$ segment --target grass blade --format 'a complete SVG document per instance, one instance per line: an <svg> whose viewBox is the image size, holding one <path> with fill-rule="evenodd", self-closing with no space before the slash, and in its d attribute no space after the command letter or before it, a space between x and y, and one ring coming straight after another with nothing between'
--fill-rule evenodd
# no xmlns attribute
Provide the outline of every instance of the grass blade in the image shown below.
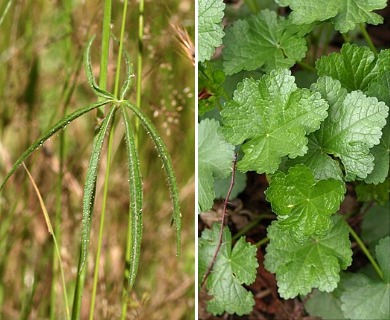
<svg viewBox="0 0 390 320"><path fill-rule="evenodd" d="M148 134L150 135L155 145L160 158L161 158L165 172L166 172L168 185L173 206L173 219L176 228L176 232L177 254L180 255L180 245L181 223L181 215L179 201L179 196L177 184L173 168L171 159L166 146L153 124L149 119L139 108L127 101L122 102L139 118Z"/></svg>
<svg viewBox="0 0 390 320"><path fill-rule="evenodd" d="M65 307L66 311L67 319L70 320L69 304L68 303L66 286L64 272L61 258L60 251L58 245L48 213L40 192L34 180L26 166L23 164L24 168L26 171L29 177L38 198L42 211L44 215L45 221L48 228L48 232L50 233L53 239L56 254L59 261L59 265L61 273L62 282L64 299Z"/></svg>
<svg viewBox="0 0 390 320"><path fill-rule="evenodd" d="M97 84L93 75L92 68L92 64L90 52L94 37L92 37L87 44L84 56L84 64L88 83L97 96L104 99L115 99L115 96L108 92L100 88Z"/></svg>
<svg viewBox="0 0 390 320"><path fill-rule="evenodd" d="M83 207L82 230L81 255L81 263L79 269L79 273L83 270L88 253L88 249L92 219L92 214L94 203L96 184L98 168L101 152L104 140L110 123L113 116L116 111L116 107L112 107L108 114L104 120L95 139L93 143L93 148L89 164L87 171L85 184L84 188Z"/></svg>
<svg viewBox="0 0 390 320"><path fill-rule="evenodd" d="M126 110L122 106L122 110L125 126L125 138L127 147L128 159L129 186L130 200L131 237L130 256L128 257L129 265L129 272L128 276L129 284L129 289L131 289L135 280L138 268L140 254L143 224L142 219L142 210L143 196L142 179L140 171L140 166L139 159L132 128L131 126L131 122Z"/></svg>
<svg viewBox="0 0 390 320"><path fill-rule="evenodd" d="M74 120L84 114L92 110L111 102L111 100L105 100L100 102L88 105L88 106L79 109L64 118L58 122L48 130L37 140L26 150L14 164L8 173L0 186L1 191L5 184L12 175L16 170L21 163L27 158L48 139L58 131L61 129L63 129Z"/></svg>

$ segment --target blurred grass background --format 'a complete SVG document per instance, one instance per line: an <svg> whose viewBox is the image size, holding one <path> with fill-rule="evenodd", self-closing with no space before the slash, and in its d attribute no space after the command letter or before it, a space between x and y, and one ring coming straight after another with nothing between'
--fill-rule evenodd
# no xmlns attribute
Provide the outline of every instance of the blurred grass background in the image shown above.
<svg viewBox="0 0 390 320"><path fill-rule="evenodd" d="M170 151L179 185L183 218L182 255L177 258L174 231L170 225L171 207L166 180L156 153L146 134L141 134L140 155L144 186L144 234L139 273L131 297L129 319L194 319L194 96L194 70L191 62L181 54L170 23L187 28L193 39L194 31L194 2L189 0L145 1L145 28L143 86L143 108L152 117ZM86 41L96 33L92 55L95 76L99 74L100 50L103 7L103 1L1 0L0 5L0 80L0 181L26 148L46 129L67 113L96 100L87 84L82 64L82 55ZM0 319L47 319L50 308L50 291L52 276L52 240L48 232L38 200L23 169L19 169L0 194ZM123 140L123 124L119 121L116 128L113 163L110 176L108 208L101 262L95 319L117 319L120 314L120 307L128 208L129 204L125 147ZM80 241L83 186L96 124L95 113L93 112L69 125L65 131L64 183L61 187L61 251L70 303L73 295ZM53 223L56 206L56 185L59 169L59 137L55 135L30 157L26 163L40 190ZM100 215L103 175L107 160L104 155L101 160L95 205L88 274L83 300L83 318L87 318L92 282L93 263ZM125 46L136 65L138 1L129 1ZM112 33L114 37L119 35L123 1L113 1L112 20ZM110 54L108 87L112 88L115 72L117 45L113 44ZM64 316L61 283L57 282L58 295L57 308L58 320ZM130 100L135 102L134 88Z"/></svg>

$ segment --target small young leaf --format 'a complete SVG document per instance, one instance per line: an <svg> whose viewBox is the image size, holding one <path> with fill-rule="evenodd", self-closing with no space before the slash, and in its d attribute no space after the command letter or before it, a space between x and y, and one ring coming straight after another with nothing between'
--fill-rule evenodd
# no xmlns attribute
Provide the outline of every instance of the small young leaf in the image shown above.
<svg viewBox="0 0 390 320"><path fill-rule="evenodd" d="M224 227L222 244L212 271L207 279L207 285L208 293L213 297L208 303L207 310L215 315L227 312L231 314L236 313L239 315L247 314L251 311L254 304L253 295L241 285L254 283L258 264L256 258L256 254L257 248L246 241L244 237L239 238L232 251L232 245L231 234L228 228ZM212 230L206 229L199 240L199 280L202 281L204 275L211 261L217 245L219 237L220 228L220 224L213 224Z"/></svg>
<svg viewBox="0 0 390 320"><path fill-rule="evenodd" d="M277 16L276 12L268 10L264 10L255 15L235 22L232 27L228 28L223 41L225 46L223 50L224 68L225 72L230 75L238 72L242 70L254 70L262 67L267 71L277 68L289 68L304 57L307 50L306 41L300 30L291 26L291 21ZM309 32L310 28L306 30Z"/></svg>
<svg viewBox="0 0 390 320"><path fill-rule="evenodd" d="M108 92L100 88L97 84L93 75L92 69L92 65L90 53L91 48L94 38L95 37L92 37L87 44L86 49L84 55L84 64L88 83L98 97L105 99L115 99L115 96Z"/></svg>
<svg viewBox="0 0 390 320"><path fill-rule="evenodd" d="M143 194L142 181L138 154L129 117L123 106L121 110L123 115L125 126L125 137L127 149L129 182L130 206L131 232L131 237L132 241L131 248L131 254L129 264L129 289L131 289L134 283L137 274L139 262L141 246L143 222L142 212Z"/></svg>
<svg viewBox="0 0 390 320"><path fill-rule="evenodd" d="M327 0L329 1L317 0L308 1L304 0L276 0L277 3L282 6L290 6L292 19L295 24L304 24L311 23L315 21L324 21L330 19L336 30L345 33L355 28L357 24L366 23L377 25L383 22L383 17L371 11L382 9L386 7L386 0L374 0L370 1L360 0Z"/></svg>
<svg viewBox="0 0 390 320"><path fill-rule="evenodd" d="M306 153L308 140L306 134L317 130L327 115L328 104L319 94L306 89L298 89L294 82L294 78L289 70L285 69L273 70L269 75L265 75L258 81L251 79L246 79L238 85L232 101L226 104L222 112L223 133L228 142L237 145L246 142L241 146L245 156L238 163L238 169L244 172L253 170L262 173L272 173L276 171L281 161L282 157L287 156L293 158Z"/></svg>
<svg viewBox="0 0 390 320"><path fill-rule="evenodd" d="M350 248L349 233L348 227L341 216L334 216L331 228L327 234L321 237L311 237L298 240L280 227L280 221L274 221L267 230L270 242L266 249L265 262L265 268L271 272L276 273L276 277L279 289L279 294L285 299L293 298L300 294L304 295L310 292L313 288L317 288L321 291L330 292L335 289L340 278L339 274L340 270L346 269L352 262L352 252Z"/></svg>
<svg viewBox="0 0 390 320"><path fill-rule="evenodd" d="M181 220L181 216L179 200L179 194L176 180L175 175L172 164L171 158L168 151L166 146L152 122L149 119L139 108L128 101L124 101L123 104L131 110L140 120L145 129L152 139L154 143L157 150L159 156L163 164L163 167L167 176L167 181L168 185L173 206L173 219L176 228L176 232L177 254L180 255L180 248Z"/></svg>
<svg viewBox="0 0 390 320"><path fill-rule="evenodd" d="M216 47L219 47L222 43L222 39L224 35L223 28L221 24L224 13L225 4L224 4L223 0L198 0L198 56L198 60L202 62L210 59L214 52Z"/></svg>
<svg viewBox="0 0 390 320"><path fill-rule="evenodd" d="M128 90L132 87L133 83L133 79L135 76L133 72L133 65L131 62L131 60L129 54L128 55L127 51L123 51L126 64L126 78L120 91L120 99L123 100L125 99L125 96Z"/></svg>
<svg viewBox="0 0 390 320"><path fill-rule="evenodd" d="M211 119L204 119L198 126L198 157L199 161L198 168L198 203L200 211L207 211L212 207L215 196L214 183L214 178L221 179L226 178L232 171L232 164L234 157L234 146L233 146L225 141L219 129L220 127L218 121Z"/></svg>
<svg viewBox="0 0 390 320"><path fill-rule="evenodd" d="M357 177L364 179L374 169L374 156L370 153L370 149L375 145L379 144L382 133L381 130L385 126L388 113L388 108L383 102L379 102L376 98L366 96L360 91L354 91L348 94L346 89L342 88L340 82L329 77L320 77L316 84L312 84L312 89L320 93L323 98L330 104L329 115L321 125L321 128L309 137L311 140L321 148L321 154L316 153L321 157L321 160L314 162L319 166L325 163L336 161L326 154L331 154L340 159L344 166L347 180L353 180ZM308 157L316 157L313 153L317 150L309 150ZM322 168L310 166L308 163L304 163L314 171ZM340 177L335 176L336 179Z"/></svg>
<svg viewBox="0 0 390 320"><path fill-rule="evenodd" d="M342 303L342 309L346 317L352 319L365 319L369 320L373 319L384 320L390 319L390 254L390 237L383 238L376 247L376 256L384 276L384 281L371 279L362 274L354 274L344 285L344 291L341 297Z"/></svg>
<svg viewBox="0 0 390 320"><path fill-rule="evenodd" d="M2 189L7 181L17 169L19 165L37 149L48 139L58 131L61 129L63 129L74 120L86 113L90 111L105 105L111 102L111 100L104 100L97 103L91 104L85 107L79 109L64 118L57 123L49 129L37 140L26 150L14 164L11 169L7 174L5 178L0 186L0 190Z"/></svg>
<svg viewBox="0 0 390 320"><path fill-rule="evenodd" d="M79 273L83 270L88 254L89 241L92 222L92 216L95 196L98 167L101 152L104 140L109 126L116 110L113 106L102 123L98 133L93 142L93 148L86 176L84 188L83 207L82 230L81 253L81 264L79 264Z"/></svg>
<svg viewBox="0 0 390 320"><path fill-rule="evenodd" d="M340 205L343 200L346 189L344 183L338 180L331 179L325 180L315 181L312 171L307 167L301 164L289 169L288 173L277 172L272 176L269 188L266 191L266 199L271 203L273 211L278 214L279 223L279 227L285 229L298 239L313 236L321 236L327 233L332 224L332 220L331 216L338 210Z"/></svg>

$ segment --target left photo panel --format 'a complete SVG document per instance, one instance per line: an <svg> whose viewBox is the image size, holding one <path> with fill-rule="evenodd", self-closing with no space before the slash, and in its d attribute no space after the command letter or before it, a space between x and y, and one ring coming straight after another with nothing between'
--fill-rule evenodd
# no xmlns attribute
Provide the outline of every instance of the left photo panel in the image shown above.
<svg viewBox="0 0 390 320"><path fill-rule="evenodd" d="M0 319L195 319L195 199L195 52L195 2L191 0L140 1L90 1L68 0L60 1L4 0L0 7Z"/></svg>

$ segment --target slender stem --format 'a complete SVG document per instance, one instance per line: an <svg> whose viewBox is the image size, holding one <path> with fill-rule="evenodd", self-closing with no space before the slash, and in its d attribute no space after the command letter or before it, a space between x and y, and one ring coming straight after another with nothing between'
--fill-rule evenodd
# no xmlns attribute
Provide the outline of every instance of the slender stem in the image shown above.
<svg viewBox="0 0 390 320"><path fill-rule="evenodd" d="M103 195L102 211L101 215L99 233L97 250L95 263L94 274L93 286L91 298L90 315L89 319L92 320L94 319L94 310L96 298L97 286L98 281L100 260L103 236L105 216L106 212L106 208L108 192L108 185L110 170L112 154L113 143L115 114L114 114L112 119L112 123L109 134L108 150L107 155L107 164L106 168Z"/></svg>
<svg viewBox="0 0 390 320"><path fill-rule="evenodd" d="M302 61L296 63L298 64L298 65L302 67L302 68L311 72L312 72L316 73L317 72L315 68L312 66Z"/></svg>
<svg viewBox="0 0 390 320"><path fill-rule="evenodd" d="M139 10L138 33L138 43L137 66L137 75L136 104L138 108L141 108L142 98L142 75L143 53L143 39L144 17L144 0L140 0L139 5ZM136 117L135 122L135 137L136 143L138 146L138 141L139 121L138 117Z"/></svg>
<svg viewBox="0 0 390 320"><path fill-rule="evenodd" d="M260 11L260 9L258 1L254 0L245 0L245 4L248 6L252 13L256 13Z"/></svg>
<svg viewBox="0 0 390 320"><path fill-rule="evenodd" d="M236 234L232 237L232 241L234 241L241 237L241 236L245 234L254 227L259 224L261 220L266 219L274 219L275 217L275 215L269 214L261 214L249 223L244 227Z"/></svg>
<svg viewBox="0 0 390 320"><path fill-rule="evenodd" d="M217 256L221 247L223 238L223 233L224 227L226 223L227 210L227 206L235 181L236 164L237 160L237 153L234 158L233 163L232 172L230 185L225 199L224 204L221 220L221 225L218 242L212 258L207 270L202 280L201 287L203 287L208 277L211 272L216 261Z"/></svg>
<svg viewBox="0 0 390 320"><path fill-rule="evenodd" d="M255 244L257 248L258 247L259 247L267 243L267 241L268 243L270 239L267 237L264 238Z"/></svg>
<svg viewBox="0 0 390 320"><path fill-rule="evenodd" d="M347 33L341 33L341 34L343 38L345 43L349 43L351 41L350 38Z"/></svg>
<svg viewBox="0 0 390 320"><path fill-rule="evenodd" d="M132 233L132 222L130 216L128 219L128 228L126 244L126 248L125 261L126 261L125 272L123 281L122 300L121 320L125 320L127 312L128 305L129 289L128 291L129 285L129 281L128 281L130 273L129 267L129 263L131 258Z"/></svg>
<svg viewBox="0 0 390 320"><path fill-rule="evenodd" d="M372 41L371 38L366 30L365 25L363 24L359 24L360 29L362 34L368 45L372 51L377 57L378 53L375 46Z"/></svg>
<svg viewBox="0 0 390 320"><path fill-rule="evenodd" d="M124 1L124 6L123 10L122 21L120 39L119 49L118 53L117 64L116 75L114 91L114 95L118 98L119 83L120 77L121 60L122 56L123 46L124 33L125 29L127 8L128 1Z"/></svg>
<svg viewBox="0 0 390 320"><path fill-rule="evenodd" d="M108 71L109 53L110 28L111 20L111 9L112 5L111 0L105 0L104 5L104 15L103 19L102 38L101 56L100 65L99 87L103 90L107 90L107 75ZM104 107L100 107L97 111L98 118L104 118Z"/></svg>
<svg viewBox="0 0 390 320"><path fill-rule="evenodd" d="M87 266L88 261L86 261L84 266L82 270L77 275L76 282L75 291L72 310L72 320L76 320L80 319L81 308L81 304L83 291L86 274ZM80 247L79 263L78 268L78 270L80 270L82 262L82 251Z"/></svg>
<svg viewBox="0 0 390 320"><path fill-rule="evenodd" d="M383 276L383 274L380 268L375 260L363 242L358 235L348 223L347 224L348 228L350 233L356 241L363 252L371 263L377 273L382 280L384 279Z"/></svg>

